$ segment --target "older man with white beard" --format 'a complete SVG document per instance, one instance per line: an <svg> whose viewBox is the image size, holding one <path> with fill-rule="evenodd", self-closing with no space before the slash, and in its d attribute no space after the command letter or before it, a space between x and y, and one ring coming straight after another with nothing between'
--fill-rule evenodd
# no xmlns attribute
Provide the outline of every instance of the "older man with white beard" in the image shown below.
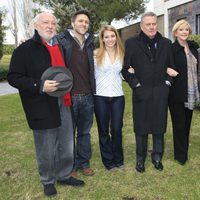
<svg viewBox="0 0 200 200"><path fill-rule="evenodd" d="M58 82L54 80L42 80L41 76L51 65L54 69L58 66L61 66L67 70L60 48L57 41L54 37L56 33L57 23L55 16L48 12L44 12L37 15L34 20L35 33L33 37L16 48L11 58L10 67L7 79L10 84L18 89L29 127L33 130L34 142L35 142L36 154L40 177L41 182L44 187L44 192L46 196L51 196L57 193L56 189L54 186L55 182L64 185L79 186L83 186L84 182L76 179L70 175L73 166L74 154L73 156L74 149L73 128L71 112L71 98L69 92L58 97L50 95L57 91L59 86Z"/></svg>

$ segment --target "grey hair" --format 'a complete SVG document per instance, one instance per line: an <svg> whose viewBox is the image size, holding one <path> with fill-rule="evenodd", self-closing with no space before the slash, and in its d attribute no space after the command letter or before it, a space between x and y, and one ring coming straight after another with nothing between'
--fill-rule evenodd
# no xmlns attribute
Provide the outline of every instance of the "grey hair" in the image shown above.
<svg viewBox="0 0 200 200"><path fill-rule="evenodd" d="M36 15L32 22L33 22L34 26L37 22L38 24L38 22L40 19L44 14L48 14L54 17L57 25L57 20L55 16L50 12L46 11L45 11L43 12L42 12Z"/></svg>
<svg viewBox="0 0 200 200"><path fill-rule="evenodd" d="M154 17L157 18L156 14L154 12L148 11L150 12L145 12L141 17L141 23L143 23L143 19L148 16Z"/></svg>

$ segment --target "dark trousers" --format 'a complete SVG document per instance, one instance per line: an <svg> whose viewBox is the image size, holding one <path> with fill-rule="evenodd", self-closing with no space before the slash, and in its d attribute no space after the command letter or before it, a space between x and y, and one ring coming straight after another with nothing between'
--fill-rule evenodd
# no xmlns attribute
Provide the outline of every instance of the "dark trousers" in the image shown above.
<svg viewBox="0 0 200 200"><path fill-rule="evenodd" d="M95 114L98 128L99 140L100 149L103 165L108 169L110 169L114 167L123 165L124 157L123 159L122 137L123 118L125 103L124 96L116 97L112 97L94 96Z"/></svg>
<svg viewBox="0 0 200 200"><path fill-rule="evenodd" d="M148 134L146 135L141 135L135 134L136 144L136 161L142 163L144 163L146 158L147 153L148 139ZM154 161L161 161L162 159L163 154L164 150L164 134L154 134L152 135L153 143L153 148L151 156L153 162Z"/></svg>
<svg viewBox="0 0 200 200"><path fill-rule="evenodd" d="M184 163L187 161L188 157L189 137L190 130L192 117L193 111L188 109L184 107L184 103L169 103L169 106L171 115L173 131L174 152L174 159L180 161L178 162Z"/></svg>

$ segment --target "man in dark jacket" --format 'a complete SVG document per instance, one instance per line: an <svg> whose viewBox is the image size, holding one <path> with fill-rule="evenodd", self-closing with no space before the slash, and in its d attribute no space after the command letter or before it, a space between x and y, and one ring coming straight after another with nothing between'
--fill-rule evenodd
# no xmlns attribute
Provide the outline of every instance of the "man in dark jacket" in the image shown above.
<svg viewBox="0 0 200 200"><path fill-rule="evenodd" d="M89 14L85 11L82 10L77 12L72 16L71 20L71 24L73 29L66 29L65 32L59 35L58 39L61 44L63 48L65 60L67 64L73 75L73 79L74 81L72 91L71 90L72 98L73 110L74 124L75 132L77 129L76 146L76 154L74 167L72 175L77 178L77 169L81 170L84 175L89 176L93 175L94 171L90 167L90 161L92 153L91 150L90 134L90 130L92 126L93 120L94 105L93 104L93 93L95 93L95 84L94 73L93 50L94 47L93 42L93 36L87 32L89 27L90 19Z"/></svg>
<svg viewBox="0 0 200 200"><path fill-rule="evenodd" d="M139 172L144 172L145 168L144 164L146 159L148 138L148 134L151 133L153 140L153 150L151 156L154 167L158 170L163 170L163 166L161 160L163 155L164 145L164 134L166 131L167 119L168 93L169 93L170 77L166 75L167 67L173 67L173 62L171 50L171 42L167 39L161 36L161 35L157 30L157 18L155 14L151 12L146 12L141 19L141 31L138 37L127 39L125 46L125 53L124 66L122 72L123 76L133 90L133 116L134 128L136 143L136 170Z"/></svg>
<svg viewBox="0 0 200 200"><path fill-rule="evenodd" d="M44 71L51 66L53 67L60 66L66 67L57 40L52 38L56 32L57 21L54 15L47 12L44 12L37 15L34 20L35 32L34 37L28 40L15 49L11 59L9 72L7 77L9 84L18 89L29 126L33 131L37 159L41 183L44 185L44 193L48 196L55 195L57 192L54 186L55 181L61 184L76 186L81 186L85 183L70 176L73 165L73 126L70 105L70 101L66 101L66 97L70 98L69 95L58 97L52 97L46 93L56 92L58 85L57 81L49 80L42 81L41 77Z"/></svg>

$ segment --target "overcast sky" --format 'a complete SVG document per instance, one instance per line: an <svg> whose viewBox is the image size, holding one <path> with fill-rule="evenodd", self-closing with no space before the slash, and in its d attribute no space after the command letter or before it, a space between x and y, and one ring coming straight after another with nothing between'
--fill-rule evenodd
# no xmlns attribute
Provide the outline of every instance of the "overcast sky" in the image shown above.
<svg viewBox="0 0 200 200"><path fill-rule="evenodd" d="M7 29L6 33L6 37L4 43L10 44L14 44L14 37L9 29L8 31ZM116 27L117 28L121 28L125 26L132 24L132 22L131 22L128 24L125 21L122 20L118 21L112 22L112 25ZM0 0L0 7L5 7L7 10L8 6L8 0ZM147 10L149 11L153 11L153 0L150 0L150 3L147 4ZM23 40L23 36L19 29L19 36L18 34L19 40L19 42L22 38ZM8 26L9 24L8 20L6 18L4 21L4 24ZM21 0L17 0L15 1L19 1Z"/></svg>

